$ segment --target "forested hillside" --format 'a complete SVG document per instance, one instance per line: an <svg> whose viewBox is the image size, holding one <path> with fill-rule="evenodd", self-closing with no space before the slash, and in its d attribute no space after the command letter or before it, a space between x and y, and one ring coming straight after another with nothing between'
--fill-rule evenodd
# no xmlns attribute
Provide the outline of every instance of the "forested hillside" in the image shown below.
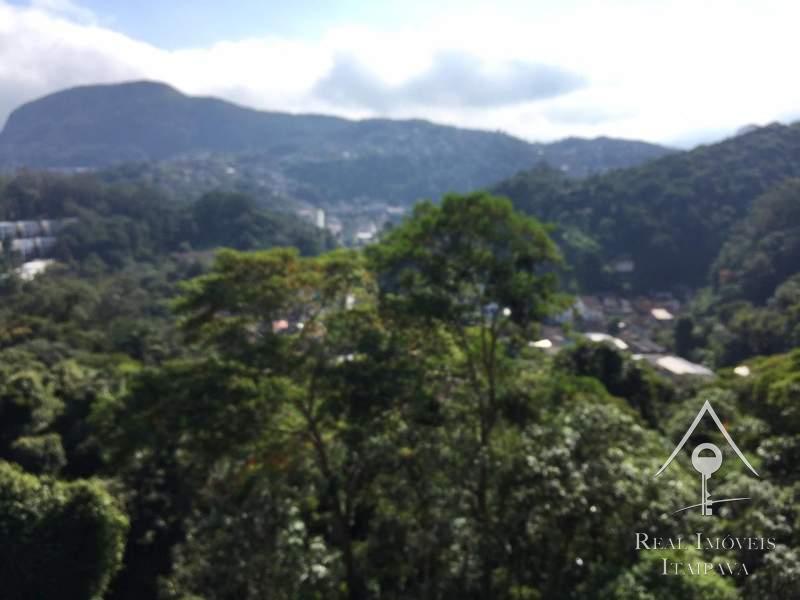
<svg viewBox="0 0 800 600"><path fill-rule="evenodd" d="M21 221L51 219L67 219L72 223L60 233L52 258L84 266L91 263L118 268L134 262L159 262L171 253L213 249L222 245L244 250L279 245L293 246L308 254L320 252L334 244L328 234L289 214L272 212L259 207L255 200L245 195L225 192L211 192L194 201L171 197L152 187L141 185L106 185L91 176L70 177L47 174L27 173L0 181L0 221Z"/></svg>
<svg viewBox="0 0 800 600"><path fill-rule="evenodd" d="M679 350L687 356L709 354L717 364L733 365L753 356L780 353L800 346L800 179L790 179L757 199L744 219L735 226L714 263L711 274L711 286L695 300L692 317L681 325L685 332Z"/></svg>
<svg viewBox="0 0 800 600"><path fill-rule="evenodd" d="M7 181L0 197L3 218L70 217L95 224L59 240L62 264L27 282L9 270L0 282L0 545L3 598L239 600L287 599L616 599L795 598L800 592L793 565L800 543L792 458L800 451L794 431L792 383L800 374L797 353L751 362L752 377L670 380L608 344L574 343L553 356L529 345L548 318L570 303L556 280L563 259L541 222L514 211L509 201L479 193L418 205L411 217L366 250L267 248L283 241L259 220L268 217L238 196L215 195L173 206L151 191L104 186L85 178L34 178ZM677 464L667 482L652 476L703 401L711 401L763 479L726 471L715 480L716 490L749 496L753 501L721 508L711 521L692 512L672 514L676 507L696 502L696 477L686 464ZM705 550L631 552L635 531L656 535L672 529L722 537L741 531L776 541L772 552L736 548L712 555ZM748 577L714 570L704 577L663 577L661 558L747 566ZM222 250L211 264L178 245L197 247L225 244L255 251ZM759 201L755 216L785 205L782 198ZM716 428L702 434L723 444Z"/></svg>
<svg viewBox="0 0 800 600"><path fill-rule="evenodd" d="M376 202L409 205L422 198L438 198L449 191L468 191L483 187L543 161L575 177L638 164L674 152L661 146L640 142L602 138L587 140L572 138L551 144L530 143L503 133L450 127L421 120L371 119L356 121L326 116L257 111L212 98L189 97L166 85L150 82L134 82L125 84L81 87L62 91L24 105L12 113L0 135L0 168L97 168L133 162L134 166L115 170L115 177L136 180L146 177L183 192L202 192L222 186L272 195L278 201L301 201L320 206L344 203Z"/></svg>
<svg viewBox="0 0 800 600"><path fill-rule="evenodd" d="M200 1L0 0L0 600L800 600L800 88L796 76L800 3L579 0L563 2Z"/></svg>
<svg viewBox="0 0 800 600"><path fill-rule="evenodd" d="M520 174L494 187L494 192L510 197L518 209L558 226L557 238L574 269L574 275L582 289L626 289L630 291L664 290L679 287L697 288L709 282L711 267L724 244L732 237L734 225L744 218L756 198L788 178L800 177L800 123L788 126L776 124L757 129L720 143L665 157L643 165L577 181L571 180L552 170L537 168ZM633 273L615 273L615 263L631 259L635 265Z"/></svg>

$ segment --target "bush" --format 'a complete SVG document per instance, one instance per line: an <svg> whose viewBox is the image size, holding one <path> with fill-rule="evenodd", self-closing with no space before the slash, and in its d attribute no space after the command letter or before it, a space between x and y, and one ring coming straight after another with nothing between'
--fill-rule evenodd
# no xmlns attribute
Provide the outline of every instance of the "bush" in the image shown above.
<svg viewBox="0 0 800 600"><path fill-rule="evenodd" d="M57 598L61 600L94 600L102 597L111 579L121 565L128 520L101 484L93 481L60 482L49 477L37 478L2 460L0 464L0 578L4 600L27 600L33 598Z"/></svg>

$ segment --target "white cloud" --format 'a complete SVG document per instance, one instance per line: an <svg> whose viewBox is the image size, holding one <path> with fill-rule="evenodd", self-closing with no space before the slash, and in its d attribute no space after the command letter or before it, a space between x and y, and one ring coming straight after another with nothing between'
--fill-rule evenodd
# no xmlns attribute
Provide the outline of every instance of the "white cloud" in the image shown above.
<svg viewBox="0 0 800 600"><path fill-rule="evenodd" d="M156 62L159 51L114 32L91 25L79 24L40 9L23 10L0 3L0 120L21 103L64 87L96 82L117 81L145 76L148 72L147 65Z"/></svg>
<svg viewBox="0 0 800 600"><path fill-rule="evenodd" d="M564 95L586 84L581 76L557 67L520 61L503 61L491 65L479 57L462 51L437 52L428 68L394 85L387 83L376 73L371 72L357 57L345 55L336 58L333 68L313 86L312 93L315 97L344 107L353 106L377 110L391 110L397 107L406 107L423 110L432 107L456 108L461 107L486 108L520 104Z"/></svg>
<svg viewBox="0 0 800 600"><path fill-rule="evenodd" d="M93 24L97 24L97 17L92 11L69 0L32 0L29 5L35 9L53 14L62 16L81 23Z"/></svg>
<svg viewBox="0 0 800 600"><path fill-rule="evenodd" d="M769 0L747 2L645 1L635 5L619 0L600 5L569 2L526 13L473 12L428 23L414 30L353 26L333 28L315 40L274 37L221 42L209 47L166 51L100 26L96 17L70 0L37 0L31 8L13 7L0 0L0 122L18 104L71 85L145 78L167 82L188 93L219 96L262 109L321 112L352 116L421 117L447 123L506 131L530 139L553 139L570 135L608 135L671 143L696 141L734 131L744 123L762 123L799 113L800 80L793 76L800 45L794 29L800 17L800 3ZM342 71L342 57L348 57L350 70Z"/></svg>

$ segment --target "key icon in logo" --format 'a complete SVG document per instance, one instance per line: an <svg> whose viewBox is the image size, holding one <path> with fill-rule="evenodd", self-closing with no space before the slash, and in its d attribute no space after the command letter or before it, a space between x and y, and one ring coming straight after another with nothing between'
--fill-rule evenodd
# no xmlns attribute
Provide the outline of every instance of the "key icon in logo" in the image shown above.
<svg viewBox="0 0 800 600"><path fill-rule="evenodd" d="M692 465L701 475L701 514L704 516L711 516L713 502L710 497L707 487L708 478L719 469L722 463L722 454L720 449L715 445L711 443L704 443L697 446L692 453ZM711 451L713 456L701 455L704 451Z"/></svg>

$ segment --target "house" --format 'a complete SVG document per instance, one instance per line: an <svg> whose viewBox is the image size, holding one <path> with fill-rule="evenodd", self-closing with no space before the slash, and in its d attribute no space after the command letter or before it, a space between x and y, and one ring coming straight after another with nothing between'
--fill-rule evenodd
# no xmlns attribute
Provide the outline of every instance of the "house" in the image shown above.
<svg viewBox="0 0 800 600"><path fill-rule="evenodd" d="M682 376L687 375L705 377L714 377L714 372L703 365L697 364L677 356L667 355L649 354L651 355L635 355L634 359L644 359L658 369L674 376Z"/></svg>
<svg viewBox="0 0 800 600"><path fill-rule="evenodd" d="M659 321L670 321L674 319L674 315L670 311L665 308L659 307L653 307L650 312L655 319Z"/></svg>
<svg viewBox="0 0 800 600"><path fill-rule="evenodd" d="M627 350L629 347L627 343L618 338L605 333L597 332L588 332L583 335L592 342L603 343L609 343L620 350Z"/></svg>
<svg viewBox="0 0 800 600"><path fill-rule="evenodd" d="M26 281L30 281L42 273L56 261L49 259L36 259L38 260L29 261L24 263L18 268L15 271L19 278Z"/></svg>
<svg viewBox="0 0 800 600"><path fill-rule="evenodd" d="M0 221L0 241L5 243L10 242L10 249L25 258L36 255L41 256L49 252L55 245L57 241L55 234L71 223L77 222L76 218L67 218L63 219L51 219L16 221ZM4 247L0 245L0 253Z"/></svg>

